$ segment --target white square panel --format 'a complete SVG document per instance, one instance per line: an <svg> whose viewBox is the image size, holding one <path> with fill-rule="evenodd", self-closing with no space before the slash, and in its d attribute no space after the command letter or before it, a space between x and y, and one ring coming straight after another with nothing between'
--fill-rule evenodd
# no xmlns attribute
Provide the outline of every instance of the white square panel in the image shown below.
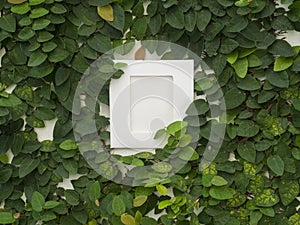
<svg viewBox="0 0 300 225"><path fill-rule="evenodd" d="M160 60L156 61L124 60L119 60L116 62L122 62L128 65L124 70L122 77L111 81L110 88L110 113L111 135L111 148L156 148L164 146L166 140L154 140L154 136L157 130L162 128L174 121L183 119L187 108L193 100L194 92L194 67L193 60Z"/></svg>

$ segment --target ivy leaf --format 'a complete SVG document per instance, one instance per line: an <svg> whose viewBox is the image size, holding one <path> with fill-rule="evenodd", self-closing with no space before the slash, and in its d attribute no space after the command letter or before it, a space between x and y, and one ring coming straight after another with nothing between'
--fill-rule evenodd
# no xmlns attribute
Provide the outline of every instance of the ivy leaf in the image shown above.
<svg viewBox="0 0 300 225"><path fill-rule="evenodd" d="M197 27L199 30L200 31L204 31L207 26L209 23L211 19L212 14L211 13L209 10L206 10L204 9L198 12L197 13L197 24L196 22Z"/></svg>
<svg viewBox="0 0 300 225"><path fill-rule="evenodd" d="M30 11L30 8L28 3L26 1L25 3L18 5L14 5L11 9L12 12L18 14L22 15L25 14Z"/></svg>
<svg viewBox="0 0 300 225"><path fill-rule="evenodd" d="M35 8L31 10L31 14L28 16L33 19L42 17L48 14L49 12L50 11L42 7L38 7L40 8Z"/></svg>
<svg viewBox="0 0 300 225"><path fill-rule="evenodd" d="M28 64L28 66L33 67L39 66L40 65L47 59L47 55L40 50L33 52L29 59Z"/></svg>
<svg viewBox="0 0 300 225"><path fill-rule="evenodd" d="M78 193L74 190L65 190L64 193L64 195L68 204L75 206L79 204L80 200L79 198L80 198Z"/></svg>
<svg viewBox="0 0 300 225"><path fill-rule="evenodd" d="M0 224L10 224L15 222L16 220L13 218L12 213L8 212L6 212L0 211Z"/></svg>
<svg viewBox="0 0 300 225"><path fill-rule="evenodd" d="M236 74L241 78L245 78L246 74L247 76L248 66L248 60L247 58L243 58L241 59L237 59L232 65L235 70Z"/></svg>
<svg viewBox="0 0 300 225"><path fill-rule="evenodd" d="M116 196L116 198L115 196L112 202L112 208L115 215L120 216L125 213L126 209L126 206L123 200L120 196Z"/></svg>
<svg viewBox="0 0 300 225"><path fill-rule="evenodd" d="M269 49L269 52L275 55L277 55L285 57L293 57L294 55L295 54L293 49L289 43L283 40L276 40Z"/></svg>
<svg viewBox="0 0 300 225"><path fill-rule="evenodd" d="M138 196L134 198L133 202L133 206L135 207L139 207L141 206L147 201L148 197L149 196L143 195L139 196Z"/></svg>
<svg viewBox="0 0 300 225"><path fill-rule="evenodd" d="M240 156L244 159L248 161L248 162L255 163L256 155L255 145L251 142L248 142L244 144L238 146L237 150Z"/></svg>
<svg viewBox="0 0 300 225"><path fill-rule="evenodd" d="M185 17L185 27L187 31L192 32L194 30L196 23L197 19L196 21L196 15L195 11L191 10L190 10L184 15Z"/></svg>
<svg viewBox="0 0 300 225"><path fill-rule="evenodd" d="M246 98L246 97L245 93L240 90L236 88L233 88L226 92L224 97L226 104L226 108L229 109L233 109L237 107L243 103Z"/></svg>
<svg viewBox="0 0 300 225"><path fill-rule="evenodd" d="M22 101L14 95L12 94L10 95L6 98L1 97L0 100L0 107L14 107L22 103Z"/></svg>
<svg viewBox="0 0 300 225"><path fill-rule="evenodd" d="M286 206L288 205L298 196L299 192L299 183L295 180L282 180L279 185L279 195L282 202L284 206Z"/></svg>
<svg viewBox="0 0 300 225"><path fill-rule="evenodd" d="M35 191L32 196L31 202L32 208L33 210L37 212L41 212L43 209L45 203L45 199L43 195L36 191Z"/></svg>
<svg viewBox="0 0 300 225"><path fill-rule="evenodd" d="M166 135L166 133L165 129L159 129L155 134L154 139L158 139L161 138L165 133Z"/></svg>
<svg viewBox="0 0 300 225"><path fill-rule="evenodd" d="M253 121L249 120L242 120L239 125L237 130L237 134L238 136L247 137L252 137L258 134L259 130L259 126L254 123Z"/></svg>
<svg viewBox="0 0 300 225"><path fill-rule="evenodd" d="M167 126L166 133L168 134L172 134L176 132L181 130L188 125L188 123L184 121L176 121L172 123Z"/></svg>
<svg viewBox="0 0 300 225"><path fill-rule="evenodd" d="M266 79L273 85L277 87L283 88L287 88L289 85L289 76L287 72L286 71L276 72L272 70L267 70L266 73Z"/></svg>
<svg viewBox="0 0 300 225"><path fill-rule="evenodd" d="M284 162L279 155L274 155L276 156L272 156L268 157L267 162L268 167L277 175L280 176L282 176L284 172Z"/></svg>
<svg viewBox="0 0 300 225"><path fill-rule="evenodd" d="M28 0L8 0L9 3L14 4L20 4L25 2Z"/></svg>
<svg viewBox="0 0 300 225"><path fill-rule="evenodd" d="M7 168L5 169L1 169L0 174L0 184L4 184L5 183L9 180L11 176L13 171L11 170L13 169Z"/></svg>
<svg viewBox="0 0 300 225"><path fill-rule="evenodd" d="M172 169L172 165L166 162L157 162L159 163L155 163L152 167L152 169L156 171L156 172L163 173L167 173L171 171Z"/></svg>
<svg viewBox="0 0 300 225"><path fill-rule="evenodd" d="M113 8L109 3L108 5L102 6L98 6L97 9L98 15L103 19L107 21L111 21L110 22L114 21L114 15Z"/></svg>
<svg viewBox="0 0 300 225"><path fill-rule="evenodd" d="M45 203L43 207L45 209L52 209L58 206L59 204L60 206L60 203L55 201L49 201L45 202Z"/></svg>
<svg viewBox="0 0 300 225"><path fill-rule="evenodd" d="M125 225L136 225L135 220L135 218L129 214L122 214L121 217L121 222Z"/></svg>
<svg viewBox="0 0 300 225"><path fill-rule="evenodd" d="M210 188L209 192L210 196L218 200L225 200L233 198L234 194L235 194L235 190L234 190L230 188L223 187L219 187L213 186L215 187Z"/></svg>
<svg viewBox="0 0 300 225"><path fill-rule="evenodd" d="M69 139L64 141L59 145L60 148L67 151L69 150L73 150L77 149L77 145L74 140Z"/></svg>
<svg viewBox="0 0 300 225"><path fill-rule="evenodd" d="M147 25L147 18L145 17L140 17L142 18L137 18L134 22L132 26L132 30L131 28L132 33L138 40L142 39L146 32L147 28L146 23Z"/></svg>
<svg viewBox="0 0 300 225"><path fill-rule="evenodd" d="M26 158L21 162L19 169L19 177L22 178L29 174L30 173L35 169L37 168L40 163L40 159L36 159Z"/></svg>
<svg viewBox="0 0 300 225"><path fill-rule="evenodd" d="M238 42L233 39L227 38L229 39L226 39L221 42L220 53L224 54L228 54L232 52L239 46Z"/></svg>
<svg viewBox="0 0 300 225"><path fill-rule="evenodd" d="M7 15L1 16L0 19L0 28L8 32L15 32L16 30L16 19L13 14L9 14Z"/></svg>
<svg viewBox="0 0 300 225"><path fill-rule="evenodd" d="M183 29L185 25L184 18L184 14L181 8L177 6L174 6L170 8L166 14L166 22L171 26L177 29Z"/></svg>
<svg viewBox="0 0 300 225"><path fill-rule="evenodd" d="M155 186L157 187L156 188L159 193L164 196L167 195L168 189L164 186L160 184L159 184Z"/></svg>
<svg viewBox="0 0 300 225"><path fill-rule="evenodd" d="M279 202L279 198L275 193L273 189L264 189L260 194L256 196L254 200L256 205L258 206L265 207L270 207L275 205Z"/></svg>
<svg viewBox="0 0 300 225"><path fill-rule="evenodd" d="M292 66L294 62L292 58L291 58L280 57L276 59L274 63L274 70L275 72L282 71L287 69L291 66Z"/></svg>
<svg viewBox="0 0 300 225"><path fill-rule="evenodd" d="M125 14L123 8L118 4L114 4L113 9L114 14L114 18L112 22L109 22L109 24L118 30L122 32L123 32L125 23Z"/></svg>
<svg viewBox="0 0 300 225"><path fill-rule="evenodd" d="M90 200L94 202L96 200L99 198L100 198L100 185L98 181L94 182L89 186L89 188L88 195Z"/></svg>
<svg viewBox="0 0 300 225"><path fill-rule="evenodd" d="M217 186L223 186L227 184L228 183L227 180L226 181L223 177L219 176L214 176L211 181L212 185Z"/></svg>

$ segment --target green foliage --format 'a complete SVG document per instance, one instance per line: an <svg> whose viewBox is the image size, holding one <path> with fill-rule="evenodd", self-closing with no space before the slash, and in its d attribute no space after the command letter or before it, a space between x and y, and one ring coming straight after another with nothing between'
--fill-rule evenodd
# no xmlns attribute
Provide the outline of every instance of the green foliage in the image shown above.
<svg viewBox="0 0 300 225"><path fill-rule="evenodd" d="M184 225L188 224L245 225L264 225L269 224L295 225L300 224L298 205L300 169L300 94L299 90L300 46L291 46L280 34L289 30L300 31L300 0L281 0L288 8L284 8L269 0L204 0L200 1L156 0L149 1L121 0L2 0L0 4L0 48L5 50L1 60L0 81L0 203L4 202L4 208L0 210L0 224L30 224L119 225ZM186 47L200 56L217 73L215 77L196 74L195 91L197 95L206 94L207 99L218 102L220 96L212 84L216 78L223 90L226 106L226 132L222 146L214 162L199 169L199 165L209 138L214 115L210 112L212 106L206 100L198 99L187 109L185 121L177 121L157 131L155 139L166 138L168 143L153 154L148 152L125 157L116 157L120 162L141 168L148 164L152 170L132 170L126 178L143 182L146 187L130 187L116 184L106 179L122 176L108 157L99 152L97 156L91 151L99 148L92 141L84 157L95 158L97 164L106 174L106 178L97 174L86 162L74 140L72 125L72 116L80 116L86 112L72 112L73 96L79 80L89 65L104 53L114 47L137 40L169 40ZM36 129L45 127L46 121L56 119L52 140L39 141ZM97 115L95 119L102 143L109 141L109 132L104 130L109 124L108 118ZM125 64L108 64L100 68L101 78L115 72L114 78L120 77ZM91 123L77 125L83 135L92 135ZM74 189L64 189L58 184L76 174L80 176L70 179ZM108 91L100 94L98 101L108 105L108 95ZM162 46L144 46L151 52L162 53ZM159 217L157 221L145 215L154 210ZM185 165L170 178L175 167L181 164ZM98 85L97 81L90 81L90 86ZM12 92L6 89L16 84ZM173 160L163 161L171 155ZM124 52L132 50L123 48Z"/></svg>

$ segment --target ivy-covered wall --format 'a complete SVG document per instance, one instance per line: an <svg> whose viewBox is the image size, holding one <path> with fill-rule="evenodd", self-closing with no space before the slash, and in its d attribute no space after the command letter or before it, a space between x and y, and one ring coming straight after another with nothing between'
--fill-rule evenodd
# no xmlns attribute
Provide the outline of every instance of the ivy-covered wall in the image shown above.
<svg viewBox="0 0 300 225"><path fill-rule="evenodd" d="M300 164L300 46L293 47L282 38L285 31L292 30L300 31L300 0L280 0L289 5L288 10L280 7L272 0L155 0L151 1L119 0L0 0L0 48L5 52L0 70L0 200L3 206L0 210L0 224L30 225L41 224L56 225L105 224L120 225L195 225L199 224L230 225L293 225L300 224L300 216L297 210L299 190ZM72 129L72 105L75 90L82 75L91 63L110 49L137 40L150 40L173 42L186 47L198 55L215 71L215 75L223 91L227 109L226 132L221 150L212 164L201 172L198 167L208 137L207 132L212 122L207 119L210 114L208 110L200 110L192 115L200 118L201 123L200 136L193 148L188 148L193 154L188 164L174 176L145 187L129 187L109 181L95 172L87 163L79 151L74 139ZM163 154L158 150L157 155L141 154L129 157L119 157L120 161L139 166L147 165ZM39 142L35 129L45 127L45 121L57 118L53 134L54 139ZM214 93L208 79L204 79L201 86L194 86L197 94ZM82 176L72 182L74 189L65 189L57 185L76 173ZM109 125L108 117L98 116L99 129L103 129ZM174 138L164 150L169 150L181 144L182 140ZM104 90L98 101L108 105L108 92ZM165 178L168 174L167 167L157 167ZM102 132L100 138L104 141L109 140L109 132ZM159 219L150 218L146 215L153 210ZM13 85L17 85L10 94L5 90ZM207 107L205 101L201 101L201 109ZM13 158L9 158L8 152L12 152ZM143 179L151 179L145 173Z"/></svg>

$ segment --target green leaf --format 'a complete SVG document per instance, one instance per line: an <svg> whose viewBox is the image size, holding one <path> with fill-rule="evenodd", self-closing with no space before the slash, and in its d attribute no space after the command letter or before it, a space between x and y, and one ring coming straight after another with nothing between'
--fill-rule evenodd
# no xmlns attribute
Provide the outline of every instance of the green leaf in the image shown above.
<svg viewBox="0 0 300 225"><path fill-rule="evenodd" d="M0 224L10 224L15 222L16 220L13 218L12 213L0 211Z"/></svg>
<svg viewBox="0 0 300 225"><path fill-rule="evenodd" d="M241 78L245 78L247 74L248 70L248 60L247 58L243 58L241 59L237 59L232 65L232 66L235 70L236 74Z"/></svg>
<svg viewBox="0 0 300 225"><path fill-rule="evenodd" d="M66 199L67 203L73 206L74 206L78 205L80 201L80 197L78 193L74 190L65 190L64 193L64 195Z"/></svg>
<svg viewBox="0 0 300 225"><path fill-rule="evenodd" d="M73 150L77 149L77 145L74 140L68 139L64 141L59 145L60 148L67 151L72 150Z"/></svg>
<svg viewBox="0 0 300 225"><path fill-rule="evenodd" d="M271 27L276 30L284 30L282 31L290 30L294 30L294 27L290 20L289 20L287 16L285 16L281 15L276 17L272 20L271 25Z"/></svg>
<svg viewBox="0 0 300 225"><path fill-rule="evenodd" d="M238 58L239 53L237 52L239 51L235 51L227 55L227 60L230 64L234 64Z"/></svg>
<svg viewBox="0 0 300 225"><path fill-rule="evenodd" d="M158 139L162 137L162 136L166 134L166 130L163 128L164 129L159 129L155 134L154 139Z"/></svg>
<svg viewBox="0 0 300 225"><path fill-rule="evenodd" d="M134 198L133 202L133 206L135 207L139 207L141 206L147 201L148 197L149 196L143 195L139 196L138 196Z"/></svg>
<svg viewBox="0 0 300 225"><path fill-rule="evenodd" d="M279 155L274 155L276 156L272 156L268 157L267 162L268 167L277 175L280 176L282 176L284 172L284 162Z"/></svg>
<svg viewBox="0 0 300 225"><path fill-rule="evenodd" d="M133 24L132 26L132 30L131 30L133 35L139 40L143 38L146 32L147 28L146 23L147 25L147 19L146 17L142 17L137 19L136 19Z"/></svg>
<svg viewBox="0 0 300 225"><path fill-rule="evenodd" d="M282 71L287 69L291 66L292 66L294 62L292 58L291 58L280 57L276 59L274 63L274 70L275 72Z"/></svg>
<svg viewBox="0 0 300 225"><path fill-rule="evenodd" d="M158 184L157 186L156 184L156 189L160 194L164 196L167 195L168 191L168 189L164 186L160 184Z"/></svg>
<svg viewBox="0 0 300 225"><path fill-rule="evenodd" d="M30 8L28 3L26 1L25 3L18 5L14 5L11 9L12 12L18 14L22 15L25 14L30 11Z"/></svg>
<svg viewBox="0 0 300 225"><path fill-rule="evenodd" d="M40 212L42 211L45 204L45 199L43 195L36 191L35 191L32 196L31 201L32 209L35 211Z"/></svg>
<svg viewBox="0 0 300 225"><path fill-rule="evenodd" d="M135 220L135 218L129 214L122 214L121 217L121 222L125 225L136 225Z"/></svg>
<svg viewBox="0 0 300 225"><path fill-rule="evenodd" d="M246 142L248 143L238 145L238 146L237 150L240 156L245 160L252 163L255 163L256 158L256 154L255 145L251 142Z"/></svg>
<svg viewBox="0 0 300 225"><path fill-rule="evenodd" d="M197 24L196 22L197 27L199 30L200 31L204 31L207 26L209 23L211 19L211 15L212 16L210 11L205 9L202 10L198 12L197 13Z"/></svg>
<svg viewBox="0 0 300 225"><path fill-rule="evenodd" d="M40 65L47 59L47 55L40 50L33 52L30 57L28 62L28 66L33 67L39 66Z"/></svg>
<svg viewBox="0 0 300 225"><path fill-rule="evenodd" d="M159 163L155 163L152 167L152 169L156 171L156 172L163 173L167 173L171 171L172 169L172 165L166 162L157 162Z"/></svg>
<svg viewBox="0 0 300 225"><path fill-rule="evenodd" d="M242 120L239 125L237 130L237 134L238 136L247 137L252 137L258 134L259 130L259 126L254 123L253 121L249 120Z"/></svg>
<svg viewBox="0 0 300 225"><path fill-rule="evenodd" d="M227 111L229 109L233 109L239 106L245 101L246 97L245 93L240 90L236 88L233 88L231 89L225 93L224 99L225 99Z"/></svg>
<svg viewBox="0 0 300 225"><path fill-rule="evenodd" d="M177 29L183 29L185 25L184 16L184 14L181 8L177 6L174 6L170 8L166 14L166 22L171 26Z"/></svg>
<svg viewBox="0 0 300 225"><path fill-rule="evenodd" d="M126 206L123 200L120 196L116 196L116 198L115 196L112 202L112 209L114 214L118 216L120 216L125 213L126 209Z"/></svg>
<svg viewBox="0 0 300 225"><path fill-rule="evenodd" d="M113 6L114 20L111 22L109 22L110 25L120 31L123 32L125 24L125 14L123 8L118 4L114 4Z"/></svg>
<svg viewBox="0 0 300 225"><path fill-rule="evenodd" d="M289 86L289 76L287 72L286 71L276 72L272 71L274 70L270 70L266 71L266 79L273 85L277 87L284 88L290 87Z"/></svg>
<svg viewBox="0 0 300 225"><path fill-rule="evenodd" d="M204 100L202 99L197 99L199 100L195 100L192 104L191 103L186 112L187 115L202 115L209 111L209 107L208 103Z"/></svg>
<svg viewBox="0 0 300 225"><path fill-rule="evenodd" d="M34 30L41 30L47 27L51 22L51 21L47 19L40 18L35 20L34 21L32 28Z"/></svg>
<svg viewBox="0 0 300 225"><path fill-rule="evenodd" d="M61 4L54 4L50 9L51 12L55 14L62 14L67 12L67 9Z"/></svg>
<svg viewBox="0 0 300 225"><path fill-rule="evenodd" d="M239 45L239 43L233 39L227 38L229 39L226 39L221 42L220 53L224 54L228 54L234 51Z"/></svg>
<svg viewBox="0 0 300 225"><path fill-rule="evenodd" d="M187 122L183 121L176 121L167 126L166 133L169 134L174 134L174 133L179 131L186 127L188 124Z"/></svg>
<svg viewBox="0 0 300 225"><path fill-rule="evenodd" d="M275 205L279 202L279 198L275 193L273 189L264 189L261 193L254 198L254 201L257 206L266 207L270 207Z"/></svg>
<svg viewBox="0 0 300 225"><path fill-rule="evenodd" d="M189 10L188 12L184 14L185 18L184 17L185 23L185 29L190 32L192 32L194 29L196 25L197 20L196 19L196 14L194 10Z"/></svg>
<svg viewBox="0 0 300 225"><path fill-rule="evenodd" d="M198 153L190 146L188 146L186 147L181 149L179 154L179 158L186 161L190 161L197 160L199 157Z"/></svg>
<svg viewBox="0 0 300 225"><path fill-rule="evenodd" d="M43 207L45 209L52 209L58 206L59 204L60 206L60 203L55 201L49 201L45 202L45 203Z"/></svg>
<svg viewBox="0 0 300 225"><path fill-rule="evenodd" d="M13 169L7 168L5 169L1 169L0 174L0 184L3 184L7 182L11 177L13 171L11 170Z"/></svg>
<svg viewBox="0 0 300 225"><path fill-rule="evenodd" d="M0 107L14 107L22 103L22 101L14 95L12 94L11 94L6 98L0 97Z"/></svg>
<svg viewBox="0 0 300 225"><path fill-rule="evenodd" d="M187 134L186 134L180 138L179 142L179 146L181 147L185 147L191 143L192 137L191 135Z"/></svg>
<svg viewBox="0 0 300 225"><path fill-rule="evenodd" d="M97 11L99 16L103 19L107 21L114 21L114 12L112 7L109 3L108 5L100 6L97 7Z"/></svg>
<svg viewBox="0 0 300 225"><path fill-rule="evenodd" d="M215 187L210 188L209 192L210 196L218 200L225 200L233 198L234 194L235 194L235 190L234 190L230 188L223 187L219 187L213 186Z"/></svg>
<svg viewBox="0 0 300 225"><path fill-rule="evenodd" d="M287 206L294 201L297 196L298 196L299 192L299 183L295 180L281 180L281 181L279 185L279 195L282 202L284 206Z"/></svg>
<svg viewBox="0 0 300 225"><path fill-rule="evenodd" d="M219 176L214 176L211 181L212 185L217 186L223 186L227 184L228 184L227 179L226 181L223 177Z"/></svg>
<svg viewBox="0 0 300 225"><path fill-rule="evenodd" d="M261 85L259 81L257 80L252 76L246 76L245 78L238 80L237 87L243 90L250 91L252 91L257 90L261 88Z"/></svg>
<svg viewBox="0 0 300 225"><path fill-rule="evenodd" d="M100 34L96 34L94 37L90 38L87 42L90 47L98 52L103 53L104 53L110 50L112 47L111 41L109 37Z"/></svg>
<svg viewBox="0 0 300 225"><path fill-rule="evenodd" d="M46 1L47 0L29 0L29 3L31 6L36 5L42 4L42 3Z"/></svg>
<svg viewBox="0 0 300 225"><path fill-rule="evenodd" d="M60 48L56 48L53 52L50 53L49 57L49 61L55 63L65 60L69 55L69 52L66 50Z"/></svg>
<svg viewBox="0 0 300 225"><path fill-rule="evenodd" d="M160 202L158 206L158 209L164 209L168 207L169 206L173 205L174 204L174 200L176 199L173 199L169 200L165 200Z"/></svg>
<svg viewBox="0 0 300 225"><path fill-rule="evenodd" d="M21 30L20 31L18 35L19 38L24 41L31 39L35 34L35 33L30 27L26 27Z"/></svg>
<svg viewBox="0 0 300 225"><path fill-rule="evenodd" d="M31 10L31 14L28 16L33 19L41 17L47 15L49 12L50 11L42 7L38 7L40 8L35 8Z"/></svg>
<svg viewBox="0 0 300 225"><path fill-rule="evenodd" d="M20 4L25 2L28 0L8 0L9 3L14 4Z"/></svg>
<svg viewBox="0 0 300 225"><path fill-rule="evenodd" d="M90 200L94 202L96 200L100 198L100 193L101 195L100 191L101 191L100 189L100 185L98 181L94 182L89 186L89 188L88 195Z"/></svg>
<svg viewBox="0 0 300 225"><path fill-rule="evenodd" d="M293 57L294 55L294 51L290 44L287 42L283 40L276 40L273 44L269 49L269 52L275 55L277 55L285 57Z"/></svg>
<svg viewBox="0 0 300 225"><path fill-rule="evenodd" d="M9 14L7 15L1 16L0 19L0 28L8 32L15 32L16 30L16 19L13 14Z"/></svg>
<svg viewBox="0 0 300 225"><path fill-rule="evenodd" d="M26 159L23 159L20 165L19 170L19 177L22 178L29 174L30 173L35 169L37 168L40 163L40 159L24 158Z"/></svg>

